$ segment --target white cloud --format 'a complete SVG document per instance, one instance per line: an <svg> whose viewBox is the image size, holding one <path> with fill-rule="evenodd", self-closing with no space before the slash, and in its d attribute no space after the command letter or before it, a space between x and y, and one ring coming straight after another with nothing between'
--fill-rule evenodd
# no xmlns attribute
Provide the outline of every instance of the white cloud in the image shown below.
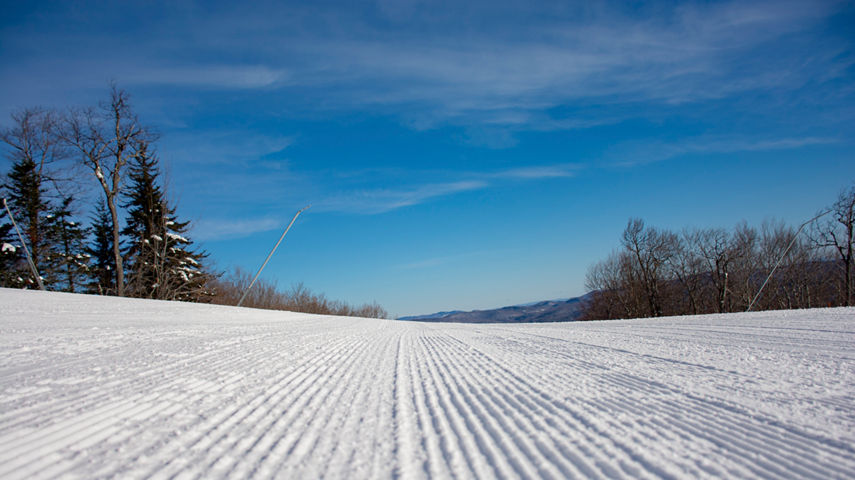
<svg viewBox="0 0 855 480"><path fill-rule="evenodd" d="M433 199L463 192L487 188L487 182L476 180L421 185L409 188L395 189L371 189L351 192L322 201L318 203L316 210L336 211L365 214L378 214L409 206L421 204Z"/></svg>
<svg viewBox="0 0 855 480"><path fill-rule="evenodd" d="M294 136L284 135L265 135L250 131L228 130L215 130L203 132L177 132L163 137L161 142L173 157L180 158L190 163L213 164L232 164L245 165L255 163L265 163L279 170L287 166L287 162L280 155L296 141Z"/></svg>
<svg viewBox="0 0 855 480"><path fill-rule="evenodd" d="M318 203L316 210L335 211L365 214L377 214L424 203L434 199L470 191L500 187L503 182L514 181L531 181L555 178L567 178L575 176L582 166L573 164L534 166L516 168L492 172L445 172L445 175L455 175L463 178L455 181L431 183L394 189L360 189L334 196ZM392 171L387 172L372 170L370 178L374 181L388 173L399 180L383 180L387 182L402 181L406 177L411 178L428 173ZM339 171L340 177L364 179L361 171L359 175L349 176Z"/></svg>
<svg viewBox="0 0 855 480"><path fill-rule="evenodd" d="M286 80L288 76L284 69L274 69L263 65L255 66L227 65L201 65L199 66L182 66L174 67L152 66L119 75L122 82L129 85L140 84L158 84L180 86L194 86L237 89L250 89L268 87Z"/></svg>
<svg viewBox="0 0 855 480"><path fill-rule="evenodd" d="M783 150L795 149L812 146L839 143L838 139L826 137L800 137L769 139L750 139L745 137L729 136L707 136L686 139L669 143L663 142L628 142L615 147L605 154L606 160L614 160L616 165L626 167L657 162L688 154L707 154Z"/></svg>
<svg viewBox="0 0 855 480"><path fill-rule="evenodd" d="M732 2L721 4L689 4L634 18L612 11L582 19L567 18L530 25L520 23L517 35L483 31L450 31L439 37L416 36L405 32L356 29L306 45L314 58L323 60L322 67L311 63L294 77L297 82L340 86L331 92L339 105L373 104L377 107L408 107L400 113L422 129L438 124L499 125L538 129L569 128L597 124L601 111L584 113L573 122L557 121L539 113L552 107L575 102L614 105L638 102L651 102L672 105L729 97L757 89L798 89L814 78L815 72L829 70L819 66L848 61L842 58L833 59L810 49L787 49L785 43L777 47L777 56L768 50L785 36L810 29L819 20L834 12L834 4L813 2L757 3ZM515 144L507 134L491 132L484 139L476 129L473 143L501 147ZM816 60L821 64L807 70L794 67ZM623 118L640 113L624 111Z"/></svg>
<svg viewBox="0 0 855 480"><path fill-rule="evenodd" d="M622 2L583 4L513 2L436 2L380 0L373 19L371 8L331 8L309 4L280 6L222 5L202 10L178 7L162 20L129 27L123 35L94 32L78 36L19 28L4 35L8 52L20 52L21 60L10 64L0 77L19 102L39 103L61 75L63 89L100 87L112 77L124 85L159 85L281 92L283 97L304 99L308 111L369 109L394 115L418 129L450 124L471 127L495 126L496 131L470 132L470 142L500 148L514 145L513 131L582 128L646 114L644 109L631 108L641 103L670 106L715 99L734 98L753 91L797 91L806 96L830 95L823 88L801 89L811 82L849 76L853 62L851 41L814 28L842 9L845 3L829 1L704 2L623 7ZM598 107L573 112L564 118L552 118L550 108L567 105ZM60 26L67 22L67 10L44 13ZM98 15L125 15L122 8L99 10ZM21 100L19 92L24 90L31 99ZM169 35L179 25L181 34Z"/></svg>
<svg viewBox="0 0 855 480"><path fill-rule="evenodd" d="M492 174L495 178L510 178L524 180L530 180L552 178L559 178L574 177L581 167L579 165L572 164L568 165L542 166L534 166L511 169Z"/></svg>
<svg viewBox="0 0 855 480"><path fill-rule="evenodd" d="M282 221L274 218L262 218L258 219L235 220L225 219L201 220L195 223L192 232L194 239L202 241L210 241L232 239L247 237L253 234L272 230L283 226Z"/></svg>

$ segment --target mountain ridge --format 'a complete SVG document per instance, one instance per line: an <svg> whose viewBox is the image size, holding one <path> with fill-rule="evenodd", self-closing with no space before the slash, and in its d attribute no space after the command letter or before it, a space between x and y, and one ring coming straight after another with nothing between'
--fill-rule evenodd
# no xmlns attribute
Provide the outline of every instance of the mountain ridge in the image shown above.
<svg viewBox="0 0 855 480"><path fill-rule="evenodd" d="M582 314L582 301L591 294L581 296L567 299L549 300L484 310L438 312L431 314L399 317L398 320L407 321L473 323L536 323L577 321Z"/></svg>

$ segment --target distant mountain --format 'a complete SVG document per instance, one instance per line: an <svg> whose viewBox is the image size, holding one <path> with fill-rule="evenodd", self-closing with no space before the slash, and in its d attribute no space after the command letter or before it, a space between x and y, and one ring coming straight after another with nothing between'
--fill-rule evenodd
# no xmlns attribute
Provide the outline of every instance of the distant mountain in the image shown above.
<svg viewBox="0 0 855 480"><path fill-rule="evenodd" d="M531 323L576 321L581 315L581 303L588 295L564 300L550 300L521 305L510 306L491 310L478 310L466 312L459 311L441 312L428 315L400 317L399 320L435 322L482 323Z"/></svg>
<svg viewBox="0 0 855 480"><path fill-rule="evenodd" d="M447 316L462 313L467 313L457 310L452 311L441 312L425 315L409 316L399 317L398 320L418 320L422 321L435 320L443 318Z"/></svg>

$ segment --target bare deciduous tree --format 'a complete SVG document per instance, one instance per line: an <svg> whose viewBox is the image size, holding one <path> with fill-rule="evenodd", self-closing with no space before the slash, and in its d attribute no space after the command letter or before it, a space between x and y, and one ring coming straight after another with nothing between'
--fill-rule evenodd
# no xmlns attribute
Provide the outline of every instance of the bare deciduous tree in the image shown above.
<svg viewBox="0 0 855 480"><path fill-rule="evenodd" d="M667 231L660 231L652 227L645 227L643 220L639 219L630 219L622 237L622 244L634 259L640 283L646 297L650 315L656 317L663 315L663 285L665 268L673 255L678 242L676 235Z"/></svg>
<svg viewBox="0 0 855 480"><path fill-rule="evenodd" d="M308 313L381 318L389 318L388 312L375 302L358 306L353 306L341 301L329 300L322 294L315 294L301 283L294 284L288 292L281 291L275 283L262 278L257 280L245 299L243 305L250 308L256 308L291 311ZM210 281L215 293L211 301L216 304L236 305L254 277L247 272L237 268L232 273L221 278L215 278Z"/></svg>
<svg viewBox="0 0 855 480"><path fill-rule="evenodd" d="M706 270L709 274L711 285L714 291L715 305L716 311L720 313L728 311L727 303L728 283L733 255L731 251L730 236L724 229L714 228L716 229L703 229L696 232L695 237L697 247L705 264Z"/></svg>
<svg viewBox="0 0 855 480"><path fill-rule="evenodd" d="M140 124L139 120L131 108L128 93L112 84L110 94L110 100L101 104L96 108L73 109L66 119L63 131L63 136L67 143L78 152L81 163L93 173L103 191L106 204L112 220L112 247L116 269L116 292L118 296L125 296L125 284L123 262L120 245L120 226L117 202L124 183L126 165L135 154L136 146L152 141L154 136L150 130Z"/></svg>
<svg viewBox="0 0 855 480"><path fill-rule="evenodd" d="M59 133L60 120L55 111L38 107L12 112L12 127L0 130L0 139L9 146L11 150L9 157L13 162L25 160L34 162L40 182L51 182L54 187L58 187L52 170L56 163L66 158L68 153L65 145L61 140Z"/></svg>
<svg viewBox="0 0 855 480"><path fill-rule="evenodd" d="M685 292L687 307L683 313L696 314L701 312L702 292L704 281L704 268L703 260L697 247L697 236L695 232L685 230L679 238L674 253L669 262L669 269L671 276L677 280Z"/></svg>
<svg viewBox="0 0 855 480"><path fill-rule="evenodd" d="M37 107L14 112L11 116L12 123L10 127L0 130L0 140L8 146L6 155L13 165L4 186L4 195L10 199L10 206L18 220L28 243L31 256L41 276L47 275L47 261L52 253L53 247L49 233L51 198L60 198L62 185L58 174L60 162L66 158L66 152L58 133L58 119L54 111Z"/></svg>
<svg viewBox="0 0 855 480"><path fill-rule="evenodd" d="M815 304L824 284L822 272L822 259L817 257L809 248L807 240L798 237L796 229L778 220L766 220L761 227L757 255L757 270L763 278L769 275L777 264L778 268L770 278L760 299L758 309L768 309L809 308Z"/></svg>
<svg viewBox="0 0 855 480"><path fill-rule="evenodd" d="M830 249L834 251L840 262L842 283L840 293L843 305L848 306L853 305L853 250L855 250L855 185L840 192L837 200L832 207L831 218L827 220L816 223L812 229L811 239L816 247Z"/></svg>
<svg viewBox="0 0 855 480"><path fill-rule="evenodd" d="M640 219L631 219L621 237L622 249L613 253L605 260L591 266L586 277L586 286L591 292L585 299L581 318L585 320L743 311L754 305L759 309L783 309L852 304L852 276L855 229L855 187L840 194L833 208L834 218L826 223L814 225L811 239L798 237L800 231L780 221L766 221L759 230L743 222L731 230L716 228L685 230L681 237L669 231L646 227ZM762 287L766 293L754 304Z"/></svg>
<svg viewBox="0 0 855 480"><path fill-rule="evenodd" d="M613 252L608 258L593 265L587 273L585 287L592 292L585 307L587 318L611 318L632 317L634 310L631 305L630 293L627 287L626 271L624 267L628 262L626 252Z"/></svg>
<svg viewBox="0 0 855 480"><path fill-rule="evenodd" d="M747 309L759 286L760 280L760 266L757 259L757 253L759 238L757 230L743 221L737 225L731 238L730 252L731 260L731 275L730 288L731 298L729 311L743 311Z"/></svg>

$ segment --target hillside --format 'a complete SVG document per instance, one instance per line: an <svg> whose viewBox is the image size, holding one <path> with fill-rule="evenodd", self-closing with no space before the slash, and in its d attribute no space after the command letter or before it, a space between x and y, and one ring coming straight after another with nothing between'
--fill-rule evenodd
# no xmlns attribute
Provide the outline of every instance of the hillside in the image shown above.
<svg viewBox="0 0 855 480"><path fill-rule="evenodd" d="M472 478L513 477L536 478L758 478L854 478L855 467L855 308L773 312L621 321L511 325L467 325L319 316L227 307L0 289L0 479L72 477L83 478Z"/></svg>
<svg viewBox="0 0 855 480"><path fill-rule="evenodd" d="M400 317L399 320L411 320L433 322L480 323L538 323L576 321L581 315L581 302L586 298L582 296L565 300L551 300L522 305L509 306L496 309L486 310L440 312L428 315Z"/></svg>

